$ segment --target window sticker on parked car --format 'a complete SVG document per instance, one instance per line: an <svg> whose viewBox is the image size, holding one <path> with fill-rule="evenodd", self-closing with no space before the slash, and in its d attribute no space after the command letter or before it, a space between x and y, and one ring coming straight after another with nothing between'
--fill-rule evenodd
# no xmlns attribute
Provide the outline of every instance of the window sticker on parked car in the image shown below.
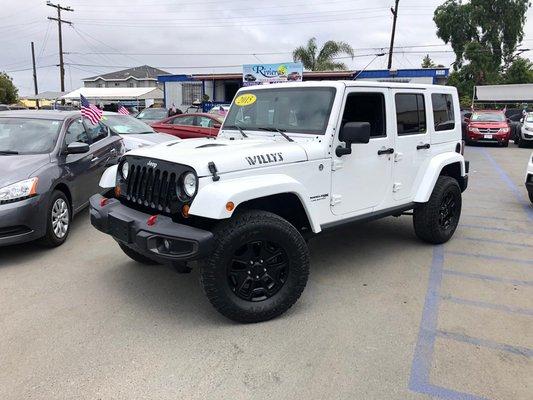
<svg viewBox="0 0 533 400"><path fill-rule="evenodd" d="M255 103L257 98L254 94L245 94L238 96L235 101L235 105L243 107L251 105Z"/></svg>

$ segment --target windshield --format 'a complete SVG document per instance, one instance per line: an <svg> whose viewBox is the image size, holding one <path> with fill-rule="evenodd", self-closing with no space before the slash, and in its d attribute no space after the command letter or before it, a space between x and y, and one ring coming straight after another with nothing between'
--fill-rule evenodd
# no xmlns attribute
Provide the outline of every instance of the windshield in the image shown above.
<svg viewBox="0 0 533 400"><path fill-rule="evenodd" d="M11 152L14 154L35 154L48 153L52 151L56 144L58 135L62 122L58 120L33 119L29 118L0 118L0 156L2 152Z"/></svg>
<svg viewBox="0 0 533 400"><path fill-rule="evenodd" d="M138 119L161 120L166 118L168 114L166 109L153 109L147 108L140 112L137 116Z"/></svg>
<svg viewBox="0 0 533 400"><path fill-rule="evenodd" d="M336 92L335 88L306 87L302 88L285 88L267 89L239 92L225 120L224 129L236 130L237 126L245 130L262 130L266 129L286 131L296 133L317 134L321 135L325 133Z"/></svg>
<svg viewBox="0 0 533 400"><path fill-rule="evenodd" d="M137 119L130 116L124 115L104 115L102 118L102 123L109 127L113 131L119 134L146 134L155 133L151 127L145 123Z"/></svg>
<svg viewBox="0 0 533 400"><path fill-rule="evenodd" d="M506 121L506 116L502 113L474 113L471 118L472 121L481 122L502 122Z"/></svg>
<svg viewBox="0 0 533 400"><path fill-rule="evenodd" d="M533 114L527 114L526 121L527 122L533 122Z"/></svg>

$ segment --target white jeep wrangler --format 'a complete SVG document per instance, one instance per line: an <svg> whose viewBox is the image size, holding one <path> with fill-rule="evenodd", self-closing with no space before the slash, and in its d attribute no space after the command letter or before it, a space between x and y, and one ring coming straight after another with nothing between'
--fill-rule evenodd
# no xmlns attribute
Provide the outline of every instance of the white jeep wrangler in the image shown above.
<svg viewBox="0 0 533 400"><path fill-rule="evenodd" d="M394 216L413 210L414 228L419 238L433 244L444 243L452 237L459 221L461 210L461 195L468 183L468 165L462 154L460 109L456 89L442 86L365 82L333 82L293 83L243 88L238 92L217 138L201 138L171 142L127 153L118 164L105 172L101 182L102 187L115 188L115 199L108 199L96 194L91 200L91 221L96 228L112 236L128 256L139 262L172 263L187 272L184 261L200 260L201 282L209 300L218 311L230 319L243 322L259 322L279 316L295 303L303 291L308 279L310 259L306 239L323 231L344 224Z"/></svg>

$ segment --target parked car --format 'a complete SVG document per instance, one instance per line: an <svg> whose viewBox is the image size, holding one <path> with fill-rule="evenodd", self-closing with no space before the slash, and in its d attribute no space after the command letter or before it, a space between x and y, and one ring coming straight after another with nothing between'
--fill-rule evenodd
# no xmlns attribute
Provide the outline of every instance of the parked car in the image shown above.
<svg viewBox="0 0 533 400"><path fill-rule="evenodd" d="M0 114L0 203L0 246L40 239L49 246L59 246L67 239L71 225L72 217L86 206L91 195L102 191L98 184L100 177L107 167L116 163L124 151L121 137L111 132L102 124L93 125L87 120L81 118L80 112L48 111L43 110L33 111L5 111Z"/></svg>
<svg viewBox="0 0 533 400"><path fill-rule="evenodd" d="M529 145L533 144L533 113L529 113L523 118L523 122L521 128L515 142L519 147L525 147Z"/></svg>
<svg viewBox="0 0 533 400"><path fill-rule="evenodd" d="M9 106L4 104L0 104L0 111L5 111L9 110Z"/></svg>
<svg viewBox="0 0 533 400"><path fill-rule="evenodd" d="M510 134L511 129L508 121L503 111L474 111L469 121L467 131L466 142L467 144L480 143L493 143L505 147L509 146Z"/></svg>
<svg viewBox="0 0 533 400"><path fill-rule="evenodd" d="M151 124L155 131L169 134L183 139L201 137L213 137L217 136L223 121L222 117L213 114L205 113L191 113L189 114L183 114L171 117L159 122Z"/></svg>
<svg viewBox="0 0 533 400"><path fill-rule="evenodd" d="M99 230L111 236L127 256L140 263L172 264L183 272L190 271L184 262L199 260L201 283L209 301L220 313L233 320L250 323L268 320L283 314L298 300L306 285L311 265L307 240L320 232L355 223L402 214L412 209L414 233L424 242L439 245L451 240L460 221L462 193L468 186L468 164L463 155L457 90L453 87L391 83L338 81L273 84L239 89L218 138L200 138L135 150L125 155L119 165L107 169L101 180L102 187L118 187L119 196L111 199L96 195L91 198L91 223ZM454 122L439 125L438 120Z"/></svg>
<svg viewBox="0 0 533 400"><path fill-rule="evenodd" d="M295 71L288 74L287 79L289 81L297 81L301 80L302 76L297 72Z"/></svg>
<svg viewBox="0 0 533 400"><path fill-rule="evenodd" d="M527 169L526 176L526 180L525 185L528 192L529 200L530 198L531 203L533 203L533 152L530 156Z"/></svg>
<svg viewBox="0 0 533 400"><path fill-rule="evenodd" d="M509 124L511 130L510 135L510 139L514 140L515 144L518 144L518 138L520 134L522 124L522 120L524 116L524 110L519 108L508 108L504 111Z"/></svg>
<svg viewBox="0 0 533 400"><path fill-rule="evenodd" d="M168 134L156 132L151 126L132 116L109 112L104 112L102 119L102 123L112 130L116 134L120 135L124 141L125 150L127 151L141 147L145 147L174 140L175 141L177 137Z"/></svg>
<svg viewBox="0 0 533 400"><path fill-rule="evenodd" d="M252 74L246 74L244 77L244 81L249 82L254 82L258 79Z"/></svg>
<svg viewBox="0 0 533 400"><path fill-rule="evenodd" d="M155 122L160 121L168 117L168 110L164 108L146 108L139 112L135 117L140 120L147 124L151 124Z"/></svg>
<svg viewBox="0 0 533 400"><path fill-rule="evenodd" d="M0 111L15 110L25 110L28 108L23 106L15 104L8 105L6 104L0 104Z"/></svg>

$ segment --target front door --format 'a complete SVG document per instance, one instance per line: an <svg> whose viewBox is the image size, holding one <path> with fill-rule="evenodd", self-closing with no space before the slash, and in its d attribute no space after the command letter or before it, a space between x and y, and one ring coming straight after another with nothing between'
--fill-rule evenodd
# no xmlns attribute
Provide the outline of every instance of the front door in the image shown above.
<svg viewBox="0 0 533 400"><path fill-rule="evenodd" d="M371 127L371 137L368 144L352 144L352 154L338 157L333 153L332 188L331 207L334 215L360 214L384 207L391 189L393 156L394 150L394 129L390 126L392 121L387 121L387 117L390 113L391 106L387 89L364 89L354 88L347 90L344 101L344 109L341 122L337 125L337 134L347 122L369 122ZM333 152L339 143L338 138L334 142Z"/></svg>
<svg viewBox="0 0 533 400"><path fill-rule="evenodd" d="M431 141L429 131L427 124L426 103L427 99L423 91L403 90L398 90L393 92L394 96L396 123L396 150L393 177L393 184L394 200L399 201L412 201L415 195L416 183L421 177L420 175L424 172L422 168L430 158L431 154Z"/></svg>

